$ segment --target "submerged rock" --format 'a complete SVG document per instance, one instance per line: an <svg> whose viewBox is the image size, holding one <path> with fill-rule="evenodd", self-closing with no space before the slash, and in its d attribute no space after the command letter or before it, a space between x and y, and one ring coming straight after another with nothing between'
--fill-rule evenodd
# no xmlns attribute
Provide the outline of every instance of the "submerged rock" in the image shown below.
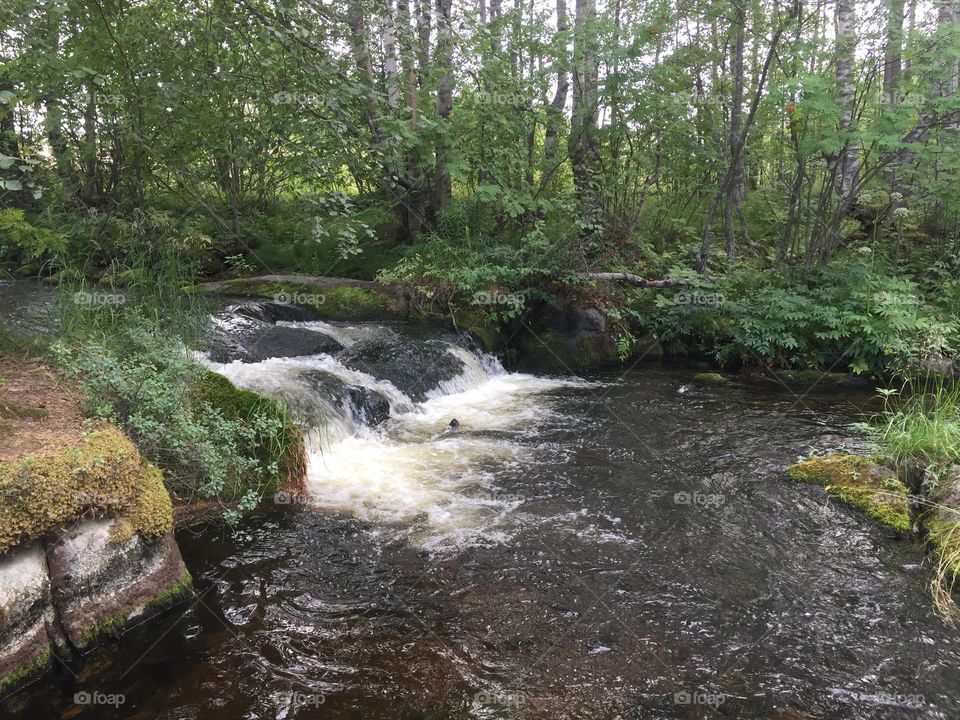
<svg viewBox="0 0 960 720"><path fill-rule="evenodd" d="M238 361L245 363L256 363L272 358L295 357L335 353L344 348L340 343L323 333L305 328L273 325L241 315L224 316L220 315L199 344L199 349L205 351L213 362L222 363Z"/></svg>
<svg viewBox="0 0 960 720"><path fill-rule="evenodd" d="M372 427L385 421L390 416L390 404L388 399L380 393L365 387L357 385L347 385L346 406L355 422Z"/></svg>
<svg viewBox="0 0 960 720"><path fill-rule="evenodd" d="M912 522L908 490L892 470L878 465L869 458L845 454L831 454L808 459L789 467L787 473L791 479L801 482L814 482L822 485L828 494L847 504L859 509L885 527L904 534L911 530Z"/></svg>
<svg viewBox="0 0 960 720"><path fill-rule="evenodd" d="M730 381L721 374L714 372L702 372L697 374L693 378L694 382L701 385L719 385L726 384Z"/></svg>

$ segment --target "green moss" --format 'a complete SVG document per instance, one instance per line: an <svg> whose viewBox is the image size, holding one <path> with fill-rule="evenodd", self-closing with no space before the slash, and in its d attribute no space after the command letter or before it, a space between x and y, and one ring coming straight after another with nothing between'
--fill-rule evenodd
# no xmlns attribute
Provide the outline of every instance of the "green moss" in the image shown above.
<svg viewBox="0 0 960 720"><path fill-rule="evenodd" d="M382 293L367 288L345 287L327 288L321 291L325 301L316 306L317 311L325 317L336 319L348 319L371 316L376 317L391 314L391 303L389 297Z"/></svg>
<svg viewBox="0 0 960 720"><path fill-rule="evenodd" d="M44 672L49 668L52 663L53 657L52 652L49 648L43 652L31 661L8 674L0 678L0 694L3 694L6 690L15 688L24 684L35 676Z"/></svg>
<svg viewBox="0 0 960 720"><path fill-rule="evenodd" d="M236 421L249 421L256 417L266 417L275 420L275 425L279 428L271 437L257 437L255 452L263 464L278 462L280 469L280 480L296 483L306 474L306 456L302 432L293 422L279 403L251 391L237 388L229 379L207 369L194 386L196 400L208 403L222 413L225 418ZM267 492L279 489L279 482L274 486L263 488ZM237 496L243 495L244 488L237 488Z"/></svg>
<svg viewBox="0 0 960 720"><path fill-rule="evenodd" d="M729 380L719 373L711 372L701 372L694 376L693 381L700 384L713 385L726 384Z"/></svg>
<svg viewBox="0 0 960 720"><path fill-rule="evenodd" d="M81 446L66 449L50 448L32 455L0 464L0 554L22 542L32 541L89 513L114 514L120 521L121 532L114 539L120 541L137 531L149 540L170 532L173 526L172 504L164 486L161 471L143 459L135 448L117 427L105 425L85 435Z"/></svg>
<svg viewBox="0 0 960 720"><path fill-rule="evenodd" d="M105 638L119 636L125 628L129 620L127 614L120 612L103 618L83 633L81 637L82 644L85 646L95 643Z"/></svg>
<svg viewBox="0 0 960 720"><path fill-rule="evenodd" d="M146 605L147 611L158 611L176 604L185 598L192 592L193 582L192 577L187 569L176 583L169 588L161 592Z"/></svg>
<svg viewBox="0 0 960 720"><path fill-rule="evenodd" d="M869 458L854 455L832 454L813 458L791 466L787 471L790 478L799 482L815 482L822 485L828 494L847 504L859 509L882 525L900 533L909 533L912 524L908 490L891 471L879 467Z"/></svg>
<svg viewBox="0 0 960 720"><path fill-rule="evenodd" d="M498 350L504 345L495 324L488 315L472 309L459 309L452 314L452 319L456 327L469 332L475 336L486 351L491 352Z"/></svg>
<svg viewBox="0 0 960 720"><path fill-rule="evenodd" d="M295 302L299 296L322 317L330 319L346 319L377 318L396 315L391 298L387 292L374 289L348 286L326 287L309 283L283 282L258 282L245 279L228 280L221 288L222 293L244 297L270 299L284 298Z"/></svg>

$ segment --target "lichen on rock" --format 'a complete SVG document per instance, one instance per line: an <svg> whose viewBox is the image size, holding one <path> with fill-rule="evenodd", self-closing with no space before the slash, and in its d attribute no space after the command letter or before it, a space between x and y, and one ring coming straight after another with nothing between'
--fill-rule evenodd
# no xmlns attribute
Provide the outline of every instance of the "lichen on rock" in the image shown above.
<svg viewBox="0 0 960 720"><path fill-rule="evenodd" d="M788 467L788 477L799 482L814 482L822 485L829 495L864 512L868 516L888 528L904 534L910 531L912 524L908 490L892 470L878 465L870 458L847 454L831 454L811 458Z"/></svg>

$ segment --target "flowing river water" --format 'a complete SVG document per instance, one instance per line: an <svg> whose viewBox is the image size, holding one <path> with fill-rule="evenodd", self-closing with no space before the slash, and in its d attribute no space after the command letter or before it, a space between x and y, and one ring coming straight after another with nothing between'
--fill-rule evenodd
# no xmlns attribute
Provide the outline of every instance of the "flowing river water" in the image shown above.
<svg viewBox="0 0 960 720"><path fill-rule="evenodd" d="M860 418L868 397L815 390L799 394L735 382L721 387L693 387L690 371L644 364L631 370L588 373L579 378L511 373L452 333L388 323L326 323L293 320L275 326L321 333L344 348L336 352L249 362L207 362L236 383L285 400L310 432L310 468L305 493L283 494L236 529L181 530L177 538L197 589L196 599L15 695L1 711L14 718L125 718L195 720L346 718L960 718L960 635L934 615L926 588L930 573L916 544L892 539L856 513L825 499L821 489L788 481L783 468L811 449L859 445L850 423ZM114 704L76 704L77 692L116 696Z"/></svg>

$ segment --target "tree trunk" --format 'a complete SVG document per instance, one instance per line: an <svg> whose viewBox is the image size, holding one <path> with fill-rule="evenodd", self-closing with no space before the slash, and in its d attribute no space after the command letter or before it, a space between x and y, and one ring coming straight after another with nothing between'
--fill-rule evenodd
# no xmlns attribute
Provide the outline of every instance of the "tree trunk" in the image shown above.
<svg viewBox="0 0 960 720"><path fill-rule="evenodd" d="M436 159L432 214L434 219L444 209L452 194L452 183L449 171L449 120L452 109L453 89L451 7L453 0L437 0L437 42L435 58L439 73L436 98L436 113L439 120L439 125L436 146Z"/></svg>
<svg viewBox="0 0 960 720"><path fill-rule="evenodd" d="M884 101L888 106L893 107L899 102L898 93L898 87L901 75L903 50L903 27L905 0L888 0L888 13L884 59L884 68L883 91Z"/></svg>
<svg viewBox="0 0 960 720"><path fill-rule="evenodd" d="M595 241L602 233L602 211L599 200L599 179L600 157L597 133L598 93L598 63L596 55L596 9L595 0L576 0L576 12L574 30L573 91L571 129L568 143L575 189L585 231L580 238Z"/></svg>
<svg viewBox="0 0 960 720"><path fill-rule="evenodd" d="M557 141L564 118L564 111L569 90L569 74L567 64L565 46L562 52L556 56L557 69L557 87L553 98L547 110L547 120L544 139L543 161L541 185L545 187L553 182L558 163L557 158ZM557 35L560 39L569 28L567 16L566 0L557 0Z"/></svg>
<svg viewBox="0 0 960 720"><path fill-rule="evenodd" d="M852 194L859 169L859 153L856 141L851 134L855 132L856 88L854 74L855 56L857 44L856 37L856 0L836 0L836 56L835 60L838 103L841 113L839 129L843 139L843 148L838 157L835 178L836 186L844 212L853 202Z"/></svg>

